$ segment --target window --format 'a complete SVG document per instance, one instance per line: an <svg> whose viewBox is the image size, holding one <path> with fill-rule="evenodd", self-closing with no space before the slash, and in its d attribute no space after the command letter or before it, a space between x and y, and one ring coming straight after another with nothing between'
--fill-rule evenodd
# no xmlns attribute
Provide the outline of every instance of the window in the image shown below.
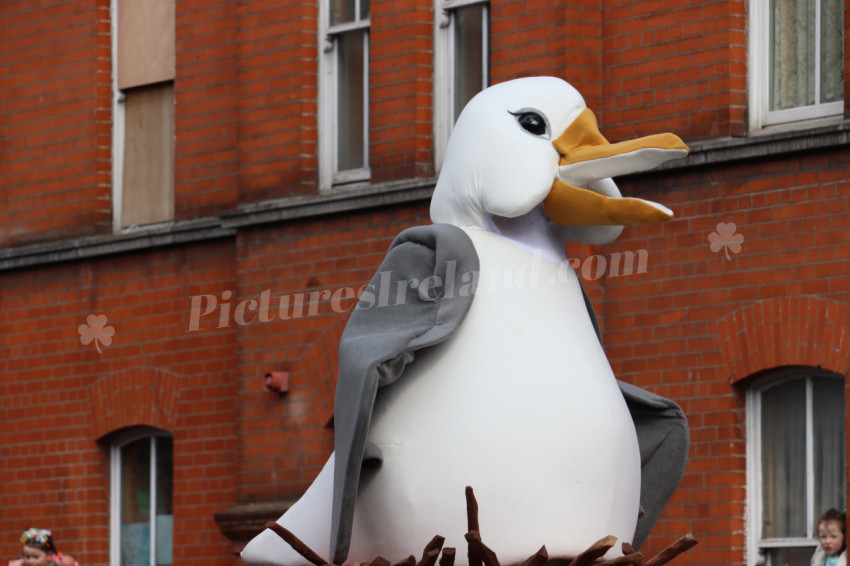
<svg viewBox="0 0 850 566"><path fill-rule="evenodd" d="M748 452L749 529L749 565L781 566L788 564L807 564L816 546L816 521L823 512L832 507L843 509L845 496L844 463L845 454L844 381L840 376L825 371L807 368L790 368L774 372L764 384L748 391L747 403L749 442Z"/></svg>
<svg viewBox="0 0 850 566"><path fill-rule="evenodd" d="M325 92L320 116L329 117L320 128L325 143L320 149L323 165L322 188L369 180L368 96L369 20L369 0L323 0L320 18L323 22L325 41L323 64L320 72L323 78L321 86Z"/></svg>
<svg viewBox="0 0 850 566"><path fill-rule="evenodd" d="M172 496L173 470L173 451L172 438L161 431L144 428L123 435L111 448L111 566L164 566L172 564L173 523Z"/></svg>
<svg viewBox="0 0 850 566"><path fill-rule="evenodd" d="M844 70L843 37L844 8L842 0L750 0L750 99L750 127L755 129L771 125L843 115Z"/></svg>
<svg viewBox="0 0 850 566"><path fill-rule="evenodd" d="M141 2L130 0L112 0L113 28L114 123L113 142L113 212L115 229L172 220L174 216L174 129L175 27L175 0L148 0Z"/></svg>
<svg viewBox="0 0 850 566"><path fill-rule="evenodd" d="M480 0L437 0L437 15L435 77L435 137L437 164L439 168L452 127L466 103L489 84L489 4Z"/></svg>

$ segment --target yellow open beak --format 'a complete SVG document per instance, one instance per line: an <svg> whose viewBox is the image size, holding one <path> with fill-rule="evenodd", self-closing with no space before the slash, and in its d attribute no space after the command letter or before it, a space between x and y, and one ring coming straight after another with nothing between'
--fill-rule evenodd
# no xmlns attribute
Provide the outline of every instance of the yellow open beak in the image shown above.
<svg viewBox="0 0 850 566"><path fill-rule="evenodd" d="M669 209L655 203L635 198L610 197L588 189L579 187L567 181L585 184L595 180L651 169L668 160L683 157L689 150L682 140L674 134L665 133L612 144L607 141L599 131L595 115L586 108L553 143L561 156L558 176L543 203L545 212L553 222L567 226L652 224L669 220L673 215Z"/></svg>

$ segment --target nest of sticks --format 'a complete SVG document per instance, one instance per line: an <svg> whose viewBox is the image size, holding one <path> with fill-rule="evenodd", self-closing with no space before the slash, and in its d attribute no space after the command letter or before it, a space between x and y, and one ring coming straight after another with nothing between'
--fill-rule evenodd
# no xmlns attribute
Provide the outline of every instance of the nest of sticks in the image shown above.
<svg viewBox="0 0 850 566"><path fill-rule="evenodd" d="M574 558L549 557L545 545L523 562L514 566L663 566L698 543L692 533L688 533L649 559L645 559L643 554L634 550L629 543L622 543L623 555L606 561L603 556L616 544L616 536L607 536L597 541ZM482 542L478 520L478 505L471 487L466 487L468 533L464 534L467 542L467 555L469 566L501 566L496 554ZM425 547L419 561L412 555L396 563L379 556L368 562L359 563L359 566L436 566L454 566L456 549L449 547L443 548L444 537L437 535ZM269 522L265 526L275 532L308 562L316 566L334 566L307 546L288 530L274 522Z"/></svg>

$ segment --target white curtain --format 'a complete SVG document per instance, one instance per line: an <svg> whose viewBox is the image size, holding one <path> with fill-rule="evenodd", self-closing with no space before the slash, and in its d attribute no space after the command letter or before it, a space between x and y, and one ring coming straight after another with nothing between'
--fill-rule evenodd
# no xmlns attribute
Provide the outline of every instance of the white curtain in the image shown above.
<svg viewBox="0 0 850 566"><path fill-rule="evenodd" d="M799 379L765 390L762 394L762 411L761 434L762 456L763 538L806 537L806 449L805 445L806 429L805 404L806 388L805 379Z"/></svg>
<svg viewBox="0 0 850 566"><path fill-rule="evenodd" d="M844 92L843 78L844 62L843 44L844 12L843 0L821 0L821 66L822 70L821 81L821 102L831 102L843 100Z"/></svg>
<svg viewBox="0 0 850 566"><path fill-rule="evenodd" d="M843 100L843 0L772 0L770 13L771 45L770 54L771 84L770 109L777 110ZM816 56L820 61L820 78L816 74ZM816 37L820 36L820 53L816 49ZM817 99L815 86L819 83L821 96ZM817 17L817 6L820 2L820 23Z"/></svg>
<svg viewBox="0 0 850 566"><path fill-rule="evenodd" d="M845 498L844 468L845 464L844 432L844 380L832 379L815 379L813 385L814 482L815 489L814 500L814 514L815 520L829 508L843 509Z"/></svg>

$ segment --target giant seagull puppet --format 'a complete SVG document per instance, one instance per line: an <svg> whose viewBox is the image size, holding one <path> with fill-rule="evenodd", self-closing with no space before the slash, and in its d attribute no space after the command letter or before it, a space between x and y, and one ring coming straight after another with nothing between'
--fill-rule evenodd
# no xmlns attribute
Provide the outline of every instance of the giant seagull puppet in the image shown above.
<svg viewBox="0 0 850 566"><path fill-rule="evenodd" d="M687 453L688 428L680 408L670 401L615 379L600 343L595 315L575 273L565 260L566 238L602 245L618 237L624 225L656 223L673 217L671 211L653 202L623 197L610 177L652 168L689 151L678 137L667 133L612 145L598 131L595 118L573 86L557 78L537 77L504 82L482 91L465 107L454 128L431 204L432 224L401 232L350 318L340 342L340 364L335 407L335 451L308 491L277 522L335 564L370 560L379 555L395 561L422 547L436 534L444 535L448 546L461 546L466 529L464 486L472 485L481 504L480 527L503 564L518 563L545 543L551 556L573 556L608 534L639 548L681 478ZM268 529L250 541L241 556L251 566L305 564L305 560Z"/></svg>

